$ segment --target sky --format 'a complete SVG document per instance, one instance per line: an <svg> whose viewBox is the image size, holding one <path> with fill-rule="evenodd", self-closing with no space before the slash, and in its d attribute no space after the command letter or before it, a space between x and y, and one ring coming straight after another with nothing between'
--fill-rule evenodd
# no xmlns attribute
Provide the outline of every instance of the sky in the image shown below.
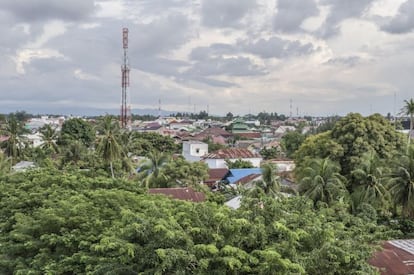
<svg viewBox="0 0 414 275"><path fill-rule="evenodd" d="M304 116L344 115L351 112L358 112L366 115L377 112L383 114L398 112L404 100L414 97L414 0L97 0L0 0L0 113L22 110L34 113L111 113L120 109L121 93L122 28L129 28L129 57L131 85L128 91L132 109L156 109L160 106L163 111L197 112L205 110L212 114L224 115L230 112L236 115L266 111Z"/></svg>

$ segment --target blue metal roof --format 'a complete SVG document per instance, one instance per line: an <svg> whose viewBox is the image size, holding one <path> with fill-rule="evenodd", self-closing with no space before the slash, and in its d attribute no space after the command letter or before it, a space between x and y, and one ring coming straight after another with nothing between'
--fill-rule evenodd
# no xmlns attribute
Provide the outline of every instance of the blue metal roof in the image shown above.
<svg viewBox="0 0 414 275"><path fill-rule="evenodd" d="M231 174L227 178L230 184L234 183L240 179L249 175L254 174L262 174L262 172L261 168L244 168L240 169L229 169Z"/></svg>

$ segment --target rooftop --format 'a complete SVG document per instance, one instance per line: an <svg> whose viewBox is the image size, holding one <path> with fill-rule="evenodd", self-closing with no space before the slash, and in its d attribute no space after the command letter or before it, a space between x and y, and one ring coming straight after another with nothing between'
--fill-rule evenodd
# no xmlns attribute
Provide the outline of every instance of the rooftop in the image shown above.
<svg viewBox="0 0 414 275"><path fill-rule="evenodd" d="M369 262L372 265L378 268L383 275L388 274L414 274L414 240L412 239L410 240L397 240L387 241L383 243L381 250L376 252Z"/></svg>
<svg viewBox="0 0 414 275"><path fill-rule="evenodd" d="M254 158L262 158L259 154L251 152L250 150L241 148L224 148L226 149L221 149L214 152L208 154L204 157L202 158L207 159L233 159Z"/></svg>

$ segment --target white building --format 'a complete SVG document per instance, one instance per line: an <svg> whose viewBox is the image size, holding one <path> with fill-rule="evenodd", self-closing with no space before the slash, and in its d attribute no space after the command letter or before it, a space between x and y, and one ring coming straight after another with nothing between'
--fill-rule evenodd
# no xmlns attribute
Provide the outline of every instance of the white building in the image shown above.
<svg viewBox="0 0 414 275"><path fill-rule="evenodd" d="M192 162L199 161L203 158L202 157L208 154L208 144L198 141L184 141L183 144L182 156L188 161Z"/></svg>
<svg viewBox="0 0 414 275"><path fill-rule="evenodd" d="M217 168L227 168L226 160L231 161L229 162L234 162L238 160L248 161L252 163L253 167L260 167L261 162L263 159L259 154L249 151L251 150L240 148L225 148L227 149L222 149L215 152L209 154L203 157L203 161L207 164L210 169Z"/></svg>

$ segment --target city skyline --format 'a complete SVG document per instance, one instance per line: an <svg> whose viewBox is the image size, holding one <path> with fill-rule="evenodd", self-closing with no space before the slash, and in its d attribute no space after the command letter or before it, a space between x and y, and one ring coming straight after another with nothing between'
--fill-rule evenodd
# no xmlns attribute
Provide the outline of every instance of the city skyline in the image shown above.
<svg viewBox="0 0 414 275"><path fill-rule="evenodd" d="M121 96L122 28L129 27L129 55L131 70L130 92L132 109L157 109L161 99L163 110L178 112L198 112L208 108L211 114L223 115L230 111L236 115L265 111L289 114L292 110L293 114L320 116L358 112L364 115L377 112L383 114L398 112L404 100L413 97L414 86L411 74L414 70L414 0L223 0L71 0L49 1L3 0L0 4L0 33L4 38L0 44L0 56L3 62L0 68L0 107L2 113L18 110L33 112L54 113L58 110L72 110L86 113L91 110L103 113L119 109Z"/></svg>

